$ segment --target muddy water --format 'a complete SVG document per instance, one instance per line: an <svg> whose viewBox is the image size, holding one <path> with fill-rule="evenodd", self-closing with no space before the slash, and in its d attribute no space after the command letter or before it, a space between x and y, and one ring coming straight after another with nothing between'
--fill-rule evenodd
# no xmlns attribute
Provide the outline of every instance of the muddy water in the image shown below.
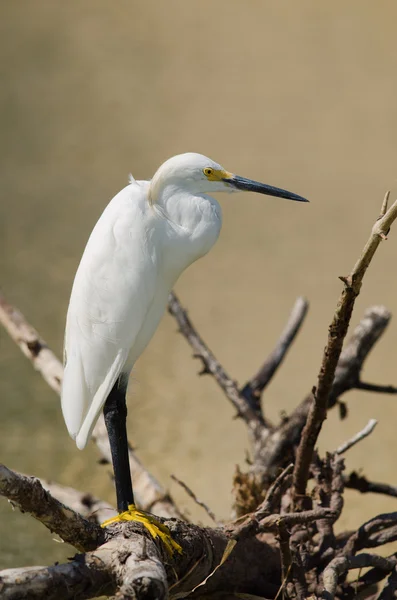
<svg viewBox="0 0 397 600"><path fill-rule="evenodd" d="M290 410L314 384L329 321L341 286L336 276L346 273L359 254L387 187L397 194L397 56L395 39L396 5L390 2L319 2L210 0L124 1L87 0L83 3L38 0L24 3L1 2L0 168L1 172L0 235L1 287L59 353L61 348L65 313L74 271L91 228L107 201L125 184L129 171L139 178L149 177L164 159L179 152L196 151L209 155L232 171L290 189L311 199L310 206L246 194L221 198L225 222L221 238L213 252L185 274L176 288L203 336L231 375L244 383L272 347L296 297L303 293L312 303L307 322L285 364L269 388L265 400L267 416L276 420L282 410ZM181 506L198 520L206 518L170 480L171 472L187 482L220 518L229 515L231 478L236 463L242 464L248 444L245 430L211 378L197 378L198 366L168 315L133 372L129 402L129 430L143 460L176 496ZM94 447L79 453L65 432L57 400L4 333L0 332L1 460L13 468L84 489L114 500L107 469L98 465ZM371 478L395 483L395 441L396 399L353 392L348 397L350 419L341 423L335 413L327 420L320 447L332 449L374 417L380 421L376 433L348 454L348 468L362 468ZM44 528L0 502L0 565L42 564L71 554L72 550L54 542ZM377 254L357 305L355 323L368 305L384 302L393 312L397 307L396 261L397 238L393 233ZM395 358L397 327L394 322L366 365L364 377L371 382L396 383ZM341 526L355 526L376 511L395 510L395 501L350 493Z"/></svg>

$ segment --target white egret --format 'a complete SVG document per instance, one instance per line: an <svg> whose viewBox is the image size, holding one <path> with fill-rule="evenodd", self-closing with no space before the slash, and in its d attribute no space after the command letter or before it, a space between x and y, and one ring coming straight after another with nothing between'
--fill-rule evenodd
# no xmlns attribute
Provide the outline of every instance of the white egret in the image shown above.
<svg viewBox="0 0 397 600"><path fill-rule="evenodd" d="M130 370L152 337L166 308L168 295L180 275L188 266L208 252L217 240L222 224L221 205L208 193L244 190L304 202L305 198L283 190L234 175L205 156L194 153L186 153L167 160L157 171L151 181L136 181L131 177L130 184L117 194L107 206L90 236L75 277L68 310L64 346L65 369L62 390L62 410L69 433L81 450L85 447L100 413L103 409L111 447L118 511L124 515L136 516L128 456L125 394Z"/></svg>

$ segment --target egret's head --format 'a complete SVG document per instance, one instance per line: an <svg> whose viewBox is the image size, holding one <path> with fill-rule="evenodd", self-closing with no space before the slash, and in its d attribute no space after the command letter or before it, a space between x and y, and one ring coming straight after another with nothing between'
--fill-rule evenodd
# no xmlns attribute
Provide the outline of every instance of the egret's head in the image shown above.
<svg viewBox="0 0 397 600"><path fill-rule="evenodd" d="M302 202L309 202L304 198L285 190L244 178L225 170L222 166L201 154L193 153L186 153L173 157L165 162L158 170L152 179L151 190L153 194L152 201L156 202L156 193L160 188L171 186L193 193L203 193L210 194L216 192L231 192L240 190L253 191L262 194L284 198Z"/></svg>

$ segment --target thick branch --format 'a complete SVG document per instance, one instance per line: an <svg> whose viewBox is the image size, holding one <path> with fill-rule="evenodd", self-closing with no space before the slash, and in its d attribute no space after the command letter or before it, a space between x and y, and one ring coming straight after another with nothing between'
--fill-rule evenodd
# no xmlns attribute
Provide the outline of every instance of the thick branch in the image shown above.
<svg viewBox="0 0 397 600"><path fill-rule="evenodd" d="M46 526L49 530L58 534L64 541L69 543L78 549L86 551L97 548L104 540L104 531L99 525L84 518L79 514L52 497L50 493L44 489L39 480L16 473L0 464L0 494L6 497L23 512L28 512Z"/></svg>
<svg viewBox="0 0 397 600"><path fill-rule="evenodd" d="M181 545L183 552L170 557L159 543L152 538L140 523L116 524L105 531L112 538L99 548L82 556L76 556L70 564L44 568L9 570L0 572L0 595L6 600L46 598L60 600L91 597L104 594L116 594L115 598L165 598L169 588L171 597L185 597L198 586L203 597L218 589L229 593L237 589L253 594L272 597L276 595L280 578L280 564L278 550L254 538L247 539L236 545L227 561L218 569L229 541L227 534L219 529L202 528L179 521L168 520L164 523L169 528L174 539Z"/></svg>
<svg viewBox="0 0 397 600"><path fill-rule="evenodd" d="M62 364L33 327L29 324L18 310L7 302L4 296L0 294L0 321L8 332L10 336L17 344L54 391L60 394L63 371ZM172 499L157 481L144 467L130 447L129 456L135 494L140 505L143 509L152 511L159 515L167 517L182 517ZM94 432L93 436L101 453L107 461L111 463L110 449L103 419L101 415Z"/></svg>
<svg viewBox="0 0 397 600"><path fill-rule="evenodd" d="M384 239L397 216L397 200L393 205L374 225L369 239L360 257L349 276L343 278L344 286L332 321L330 326L328 340L324 353L316 390L313 395L313 401L309 411L308 419L303 431L301 441L298 448L293 483L293 495L296 502L305 495L310 466L315 445L328 409L328 401L331 393L337 366L355 302L360 291L364 275L382 239Z"/></svg>

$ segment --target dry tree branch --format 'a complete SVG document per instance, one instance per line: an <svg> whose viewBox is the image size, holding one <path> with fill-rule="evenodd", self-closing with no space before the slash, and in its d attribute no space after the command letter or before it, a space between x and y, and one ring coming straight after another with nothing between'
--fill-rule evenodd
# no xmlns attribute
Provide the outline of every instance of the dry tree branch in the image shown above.
<svg viewBox="0 0 397 600"><path fill-rule="evenodd" d="M360 257L349 276L342 278L344 286L332 321L319 375L317 388L313 394L313 400L298 448L293 478L293 497L296 505L300 505L305 495L310 466L316 442L327 413L329 396L331 392L338 362L342 351L342 347L347 331L356 298L359 294L363 278L368 267L382 239L385 239L392 224L397 217L397 200L376 222L372 229L370 237Z"/></svg>
<svg viewBox="0 0 397 600"><path fill-rule="evenodd" d="M183 552L170 557L159 543L155 541L141 524L132 522L116 525L106 531L109 540L94 551L75 556L70 564L44 568L40 567L0 571L0 596L6 600L20 600L26 593L28 598L52 598L59 600L95 597L99 595L117 593L116 598L167 598L168 589L172 589L171 597L180 598L188 596L199 585L203 596L220 589L230 593L237 589L248 590L254 594L262 593L274 598L277 591L280 572L278 550L265 543L261 543L255 538L249 538L236 545L229 559L218 569L229 541L227 534L221 529L202 528L180 521L166 520L165 525L169 528L174 539L181 545Z"/></svg>
<svg viewBox="0 0 397 600"><path fill-rule="evenodd" d="M344 484L346 488L354 489L362 493L374 493L386 495L391 496L397 498L397 486L376 482L369 481L365 476L360 475L354 471L344 478Z"/></svg>
<svg viewBox="0 0 397 600"><path fill-rule="evenodd" d="M373 419L370 419L366 426L362 430L356 434L349 440L345 442L340 446L338 448L334 453L339 455L343 454L359 442L367 437L372 433L375 428L377 424L377 420Z"/></svg>
<svg viewBox="0 0 397 600"><path fill-rule="evenodd" d="M325 600L333 600L337 589L338 581L339 577L349 570L373 567L380 569L386 573L391 571L395 568L396 562L396 558L386 558L376 555L367 553L363 553L357 556L351 556L337 557L331 561L324 571L323 578L324 590L321 597Z"/></svg>
<svg viewBox="0 0 397 600"><path fill-rule="evenodd" d="M87 551L98 547L105 540L104 531L98 524L86 519L73 510L52 497L50 493L45 490L38 479L21 475L9 469L3 465L0 465L0 494L6 497L23 512L28 512L43 524L51 531L56 533L66 542L71 544L79 550Z"/></svg>
<svg viewBox="0 0 397 600"><path fill-rule="evenodd" d="M173 474L171 474L171 479L178 483L187 494L197 505L204 509L207 514L216 525L220 525L213 511L209 508L207 504L197 498L196 494L189 487L189 486Z"/></svg>
<svg viewBox="0 0 397 600"><path fill-rule="evenodd" d="M203 363L203 369L202 374L209 373L214 377L217 382L237 411L238 416L242 418L246 423L251 434L254 439L259 436L264 426L264 421L261 415L251 407L248 401L242 397L235 381L234 382L206 345L194 327L189 318L186 311L181 304L175 293L171 292L168 302L168 312L176 319L180 331L184 336L195 352L195 356L201 359Z"/></svg>
<svg viewBox="0 0 397 600"><path fill-rule="evenodd" d="M375 567L360 575L354 582L345 582L340 585L343 595L344 600L355 600L359 597L362 597L361 593L371 588L385 578L385 570ZM397 554L395 553L387 558L397 560Z"/></svg>
<svg viewBox="0 0 397 600"><path fill-rule="evenodd" d="M340 356L328 404L328 409L333 407L342 393L357 387L363 365L369 353L384 332L391 318L390 312L383 306L373 306L367 310L348 341ZM295 449L298 445L305 425L312 401L311 393L296 408L278 427L264 438L263 442L257 444L253 468L255 472L262 471L268 477L274 476L274 471L282 465L284 460L290 460L294 457Z"/></svg>
<svg viewBox="0 0 397 600"><path fill-rule="evenodd" d="M116 509L108 503L93 496L89 493L80 491L74 488L57 483L44 480L41 477L39 480L44 489L51 494L52 497L59 501L84 517L100 525L105 520L117 515Z"/></svg>
<svg viewBox="0 0 397 600"><path fill-rule="evenodd" d="M393 394L397 394L397 387L390 385L383 385L373 384L365 382L359 381L355 387L360 390L364 391L368 391L378 393Z"/></svg>
<svg viewBox="0 0 397 600"><path fill-rule="evenodd" d="M371 548L395 541L397 538L397 512L379 514L362 525L350 537L347 541L343 549L344 556L352 555L365 548Z"/></svg>
<svg viewBox="0 0 397 600"><path fill-rule="evenodd" d="M260 521L267 516L276 511L276 507L280 504L281 498L285 488L290 484L292 478L293 464L291 464L286 467L269 488L267 492L264 500L258 507L255 512L240 518L236 521L232 530L233 538L237 540L254 535L258 532Z"/></svg>
<svg viewBox="0 0 397 600"><path fill-rule="evenodd" d="M260 398L262 393L283 361L289 349L301 327L307 314L309 304L306 299L302 297L298 297L291 312L288 320L283 330L275 347L256 374L245 385L241 390L241 395L247 399L250 403L260 411Z"/></svg>
<svg viewBox="0 0 397 600"><path fill-rule="evenodd" d="M63 368L61 363L35 329L27 322L25 318L17 309L7 302L4 296L0 292L0 321L11 337L55 392L60 395L63 372ZM181 518L181 514L172 499L159 483L145 468L139 460L131 448L129 454L131 472L137 501L144 510L152 511L161 516ZM100 451L107 462L111 462L110 448L103 417L101 416L92 435Z"/></svg>

